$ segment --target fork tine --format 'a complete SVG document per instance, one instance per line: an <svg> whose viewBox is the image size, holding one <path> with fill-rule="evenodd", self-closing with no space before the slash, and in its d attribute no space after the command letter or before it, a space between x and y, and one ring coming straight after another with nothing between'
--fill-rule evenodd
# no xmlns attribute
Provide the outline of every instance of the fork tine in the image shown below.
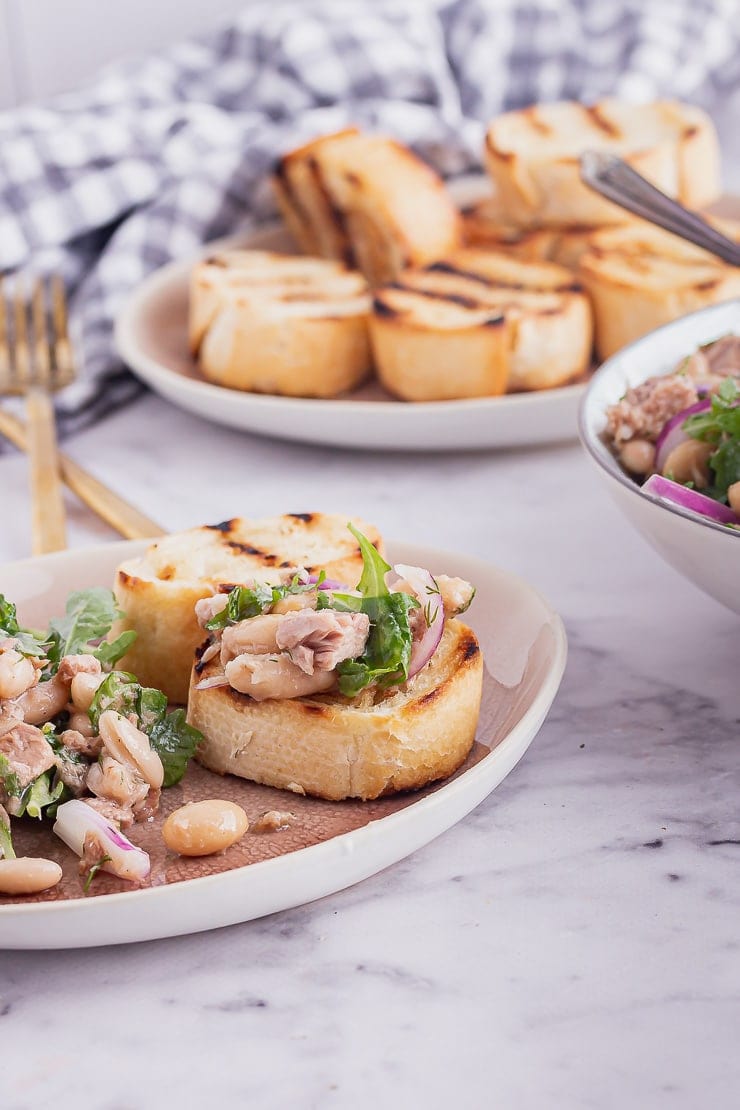
<svg viewBox="0 0 740 1110"><path fill-rule="evenodd" d="M35 283L32 296L31 311L33 326L33 341L34 357L32 361L35 382L48 390L51 385L50 375L51 367L51 346L48 334L45 301L45 288L43 279L39 278Z"/></svg>
<svg viewBox="0 0 740 1110"><path fill-rule="evenodd" d="M59 274L54 274L51 279L52 310L53 316L53 332L52 339L54 372L53 377L53 388L57 389L71 383L75 376L75 369L72 351L68 333L68 322L64 284Z"/></svg>
<svg viewBox="0 0 740 1110"><path fill-rule="evenodd" d="M6 294L4 278L0 274L0 395L9 393L12 387L11 368L9 349L9 341Z"/></svg>
<svg viewBox="0 0 740 1110"><path fill-rule="evenodd" d="M20 276L15 280L14 299L14 337L15 341L13 347L14 365L17 388L23 392L27 387L30 380L31 363L28 336L28 329L25 299L24 300L25 285Z"/></svg>

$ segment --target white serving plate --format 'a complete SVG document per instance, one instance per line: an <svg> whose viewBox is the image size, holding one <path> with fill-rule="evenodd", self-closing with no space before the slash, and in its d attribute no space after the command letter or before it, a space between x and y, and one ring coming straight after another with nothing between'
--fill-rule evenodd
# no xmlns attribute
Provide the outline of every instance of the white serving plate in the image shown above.
<svg viewBox="0 0 740 1110"><path fill-rule="evenodd" d="M134 291L118 318L115 335L116 351L133 372L158 393L180 407L219 424L259 434L323 445L378 450L455 450L516 447L574 439L577 435L577 411L586 387L582 384L537 392L455 401L408 403L393 399L375 382L337 400L305 399L242 392L205 382L198 373L187 346L188 285L190 272L197 258L221 248L237 246L294 252L295 245L281 225L272 225L248 236L235 236L210 244L194 257L166 265L151 275ZM458 204L469 203L491 188L480 177L461 179L451 190Z"/></svg>
<svg viewBox="0 0 740 1110"><path fill-rule="evenodd" d="M610 494L630 521L650 544L672 567L706 593L740 614L740 532L704 518L646 492L624 472L603 439L606 409L621 398L627 388L658 374L672 370L683 357L690 354L699 346L730 332L740 333L740 301L736 300L703 309L659 328L621 350L604 363L591 382L580 411L580 435L587 452L596 464Z"/></svg>
<svg viewBox="0 0 740 1110"><path fill-rule="evenodd" d="M55 902L22 902L0 905L0 949L56 949L126 943L191 933L250 920L323 897L371 876L428 843L466 815L499 784L521 758L538 731L559 688L568 649L562 621L528 584L479 560L420 547L390 543L391 560L428 566L435 571L461 575L477 584L477 595L468 619L479 637L487 669L478 740L492 750L462 773L394 813L318 844L218 874L156 887ZM98 584L108 586L120 561L142 551L147 543L127 542L66 552L6 565L0 572L0 591L17 602L23 622L42 626L51 614L62 612L69 591Z"/></svg>

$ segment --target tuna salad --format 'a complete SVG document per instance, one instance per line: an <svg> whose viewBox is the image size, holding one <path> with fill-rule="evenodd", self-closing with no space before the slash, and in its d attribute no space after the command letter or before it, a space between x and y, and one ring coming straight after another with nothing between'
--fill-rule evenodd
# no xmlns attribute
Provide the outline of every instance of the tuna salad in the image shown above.
<svg viewBox="0 0 740 1110"><path fill-rule="evenodd" d="M196 616L210 637L201 647L195 669L196 677L214 657L221 663L216 673L197 683L196 690L225 685L256 700L294 698L332 693L354 699L367 691L370 696L406 682L429 662L440 643L446 620L466 611L474 595L474 588L464 580L441 575L435 577L426 569L399 564L391 569L367 538L350 526L363 554L364 571L357 588L300 570L282 585L239 586L196 603Z"/></svg>
<svg viewBox="0 0 740 1110"><path fill-rule="evenodd" d="M113 669L137 633L127 631L111 642L105 639L118 613L111 592L97 588L71 594L64 617L52 620L46 633L21 628L14 605L0 594L0 861L15 860L11 827L16 820L54 820L54 832L81 858L80 869L89 881L100 868L126 880L139 881L149 873L149 857L122 832L129 829L135 841L135 826L156 814L162 790L179 781L202 736L186 722L183 709L168 712L167 699L159 690L142 687L131 674Z"/></svg>
<svg viewBox="0 0 740 1110"><path fill-rule="evenodd" d="M605 438L624 469L652 495L728 527L740 527L740 337L732 333L707 344L682 360L672 373L651 378L627 391L624 396L607 410Z"/></svg>

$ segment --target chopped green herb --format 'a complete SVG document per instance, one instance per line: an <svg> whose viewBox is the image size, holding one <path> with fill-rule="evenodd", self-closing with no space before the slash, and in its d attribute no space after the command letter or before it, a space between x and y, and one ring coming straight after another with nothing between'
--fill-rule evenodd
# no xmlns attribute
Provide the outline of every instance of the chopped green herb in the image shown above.
<svg viewBox="0 0 740 1110"><path fill-rule="evenodd" d="M101 714L108 709L113 710L126 717L134 714L138 727L148 736L153 749L157 751L164 766L164 788L168 787L180 781L184 774L189 760L202 739L202 734L186 722L184 711L180 709L167 714L167 697L159 690L141 686L130 673L114 671L105 679L96 692L88 713L91 723L97 732Z"/></svg>
<svg viewBox="0 0 740 1110"><path fill-rule="evenodd" d="M384 687L400 684L407 680L412 643L412 634L408 613L419 606L417 600L405 592L391 592L385 583L385 576L391 569L370 541L350 524L349 529L358 541L363 559L363 571L358 587L360 598L348 595L370 619L370 631L363 655L355 659L342 662L337 667L340 692L348 697L354 697L372 682Z"/></svg>
<svg viewBox="0 0 740 1110"><path fill-rule="evenodd" d="M20 653L26 656L43 658L46 654L47 644L40 635L26 629L21 629L18 623L16 606L7 600L4 595L0 594L0 636L7 636L16 639Z"/></svg>
<svg viewBox="0 0 740 1110"><path fill-rule="evenodd" d="M87 894L95 877L103 867L105 863L111 862L111 857L105 854L102 858L90 866L83 888L84 893Z"/></svg>
<svg viewBox="0 0 740 1110"><path fill-rule="evenodd" d="M111 666L123 656L137 637L133 630L124 632L111 643L105 640L116 619L123 614L118 610L112 592L102 587L95 587L90 589L71 593L67 601L65 617L51 619L49 635L51 643L48 654L54 672L64 655L83 653L92 654L107 666Z"/></svg>

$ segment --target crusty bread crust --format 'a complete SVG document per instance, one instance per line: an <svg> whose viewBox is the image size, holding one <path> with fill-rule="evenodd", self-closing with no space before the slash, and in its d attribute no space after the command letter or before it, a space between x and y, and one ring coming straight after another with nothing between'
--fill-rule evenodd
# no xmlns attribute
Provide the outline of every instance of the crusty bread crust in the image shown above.
<svg viewBox="0 0 740 1110"><path fill-rule="evenodd" d="M566 269L550 264L526 263L499 253L469 248L455 252L449 259L421 271L407 271L400 280L375 292L370 328L377 373L387 390L407 401L424 401L494 395L509 391L545 389L564 384L583 374L589 364L592 338L591 312L587 299Z"/></svg>
<svg viewBox="0 0 740 1110"><path fill-rule="evenodd" d="M480 707L483 663L477 641L471 630L458 621L448 622L440 645L430 663L405 686L369 705L335 696L257 702L224 686L197 691L195 683L221 670L217 659L206 664L199 673L194 668L187 718L206 738L196 757L212 771L237 775L257 782L333 800L354 797L364 799L420 787L453 773L466 758L474 739Z"/></svg>
<svg viewBox="0 0 740 1110"><path fill-rule="evenodd" d="M631 215L585 186L580 179L579 154L586 149L610 150L617 154L664 191L693 206L706 205L717 198L720 192L718 140L710 118L698 109L674 102L660 101L645 105L630 105L610 98L589 106L571 102L538 105L501 115L492 121L487 133L485 151L486 167L495 184L497 195L509 222L520 227L584 224L592 226L632 221Z"/></svg>
<svg viewBox="0 0 740 1110"><path fill-rule="evenodd" d="M590 295L594 312L596 352L602 361L655 328L705 306L740 296L740 271L697 247L659 229L644 224L631 228L593 234L589 250L580 257L579 275ZM740 224L725 220L716 221L727 234L740 240Z"/></svg>
<svg viewBox="0 0 740 1110"><path fill-rule="evenodd" d="M361 270L373 286L394 279L406 266L420 266L445 255L460 243L460 217L440 177L405 146L385 136L362 134L352 128L338 133L321 137L289 153L280 160L273 181L277 202L294 237L305 251L342 261Z"/></svg>
<svg viewBox="0 0 740 1110"><path fill-rule="evenodd" d="M191 277L190 312L190 343L204 376L220 385L241 390L293 396L333 397L357 386L371 371L367 320L369 297L363 276L329 260L294 257L265 251L229 250L213 255L196 266Z"/></svg>
<svg viewBox="0 0 740 1110"><path fill-rule="evenodd" d="M239 518L167 536L151 544L143 556L125 561L117 570L113 589L118 605L125 615L114 627L111 637L129 628L137 630L137 640L118 666L135 674L142 684L161 688L171 701L184 704L187 700L193 655L204 635L194 615L195 602L226 586L258 580L277 582L285 568L303 566L310 570L326 569L328 575L354 586L362 573L362 559L356 541L347 528L347 516L307 513L252 520ZM381 552L383 542L375 526L353 517L353 522Z"/></svg>

